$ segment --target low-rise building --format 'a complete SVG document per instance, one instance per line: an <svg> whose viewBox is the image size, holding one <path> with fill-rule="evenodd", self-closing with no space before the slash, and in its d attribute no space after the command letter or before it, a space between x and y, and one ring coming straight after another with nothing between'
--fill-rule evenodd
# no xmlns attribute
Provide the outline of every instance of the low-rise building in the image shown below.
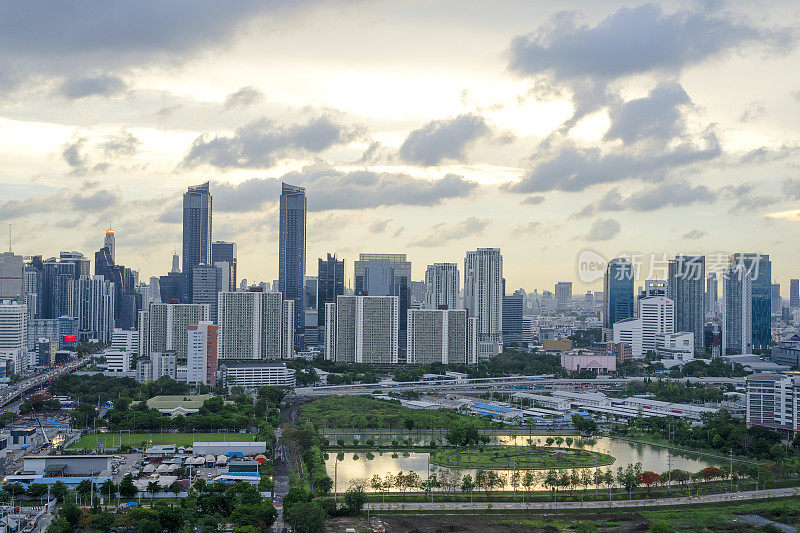
<svg viewBox="0 0 800 533"><path fill-rule="evenodd" d="M607 407L611 406L611 398L602 393L596 392L583 392L561 391L553 391L552 396L569 400L572 405L579 406L590 406Z"/></svg>
<svg viewBox="0 0 800 533"><path fill-rule="evenodd" d="M286 387L296 387L295 371L289 368L283 363L259 361L242 362L226 362L220 366L220 374L225 384L230 385L237 385L247 388L258 388L267 386Z"/></svg>
<svg viewBox="0 0 800 533"><path fill-rule="evenodd" d="M193 454L198 455L217 455L232 456L236 455L249 456L253 456L266 453L267 445L266 441L240 442L233 441L231 442L194 442L192 450Z"/></svg>
<svg viewBox="0 0 800 533"><path fill-rule="evenodd" d="M604 374L616 371L617 356L604 353L600 353L588 351L571 351L561 353L561 363L562 367L571 372L579 372L583 370L593 371L599 374Z"/></svg>
<svg viewBox="0 0 800 533"><path fill-rule="evenodd" d="M104 472L109 473L112 469L113 455L36 455L23 457L23 470L30 473L57 476L87 476L98 475Z"/></svg>
<svg viewBox="0 0 800 533"><path fill-rule="evenodd" d="M800 379L776 373L758 373L748 376L746 380L747 386L746 421L748 426L757 425L793 434L799 430L798 423L798 400L800 396Z"/></svg>

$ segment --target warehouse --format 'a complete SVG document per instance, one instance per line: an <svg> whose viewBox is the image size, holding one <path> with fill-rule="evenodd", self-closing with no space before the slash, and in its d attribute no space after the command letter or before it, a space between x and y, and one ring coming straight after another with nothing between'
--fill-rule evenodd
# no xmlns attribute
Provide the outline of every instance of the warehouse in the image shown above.
<svg viewBox="0 0 800 533"><path fill-rule="evenodd" d="M211 455L216 456L220 455L229 456L237 455L252 456L265 453L267 448L266 442L262 441L254 442L195 442L192 451L195 456L204 456Z"/></svg>
<svg viewBox="0 0 800 533"><path fill-rule="evenodd" d="M85 476L98 475L104 472L109 473L112 469L113 456L109 455L40 455L23 457L23 472L53 476Z"/></svg>

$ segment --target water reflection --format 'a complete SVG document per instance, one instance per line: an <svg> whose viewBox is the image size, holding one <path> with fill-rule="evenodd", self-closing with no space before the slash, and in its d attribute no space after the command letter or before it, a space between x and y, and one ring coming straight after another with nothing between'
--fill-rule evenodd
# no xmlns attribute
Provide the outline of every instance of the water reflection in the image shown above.
<svg viewBox="0 0 800 533"><path fill-rule="evenodd" d="M369 450L361 452L330 453L326 461L327 471L332 478L335 470L338 490L346 490L352 481L363 480L367 482L367 490L372 491L368 482L375 473L385 478L387 474L395 475L400 471L406 473L413 472L426 479L429 466L432 473L447 470L457 475L459 479L465 475L475 476L476 469L467 468L453 469L430 464L428 452L402 452ZM600 467L600 471L610 468L615 472L617 467L640 462L643 469L659 473L667 471L669 453L665 448L604 437L598 437L593 444L578 440L571 447L607 454L615 458L615 463L606 467ZM709 457L672 452L672 468L696 472L708 466L719 466L721 462ZM505 435L495 435L490 444L524 446L530 445L529 441L538 446L547 446L547 436ZM344 440L349 444L355 438L362 442L372 438L377 443L389 443L393 440L405 440L408 436L386 435L379 440L375 435L349 435ZM546 470L536 470L537 480L535 488L543 488L542 481ZM430 443L431 434L414 436L413 442ZM497 471L507 478L510 472L506 470ZM334 444L339 436L329 436L329 440ZM388 491L397 492L397 488L393 487ZM510 484L506 483L506 489L511 490Z"/></svg>

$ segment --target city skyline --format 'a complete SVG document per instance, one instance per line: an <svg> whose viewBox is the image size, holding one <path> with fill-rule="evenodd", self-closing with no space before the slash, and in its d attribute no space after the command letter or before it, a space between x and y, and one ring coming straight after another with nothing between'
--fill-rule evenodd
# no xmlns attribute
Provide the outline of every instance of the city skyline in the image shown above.
<svg viewBox="0 0 800 533"><path fill-rule="evenodd" d="M278 202L281 180L307 188L309 259L330 253L351 262L360 252L403 251L414 265L413 280L422 280L428 263L460 262L466 249L501 247L509 287L541 288L574 276L579 251L591 247L609 259L623 253L709 254L748 251L770 254L784 292L800 254L792 244L799 213L800 185L796 175L800 78L791 67L797 62L797 7L790 2L772 2L766 11L744 3L705 4L531 3L510 1L497 6L440 1L426 4L424 16L397 1L356 4L342 1L284 6L248 4L191 11L179 1L169 13L149 16L156 6L142 5L141 17L125 18L109 5L95 10L90 18L79 6L37 17L37 8L8 10L0 63L10 75L0 79L0 189L0 222L13 225L13 248L20 254L54 256L64 249L94 252L109 226L115 231L115 262L140 270L144 278L163 272L181 241L180 196L189 185L210 181L215 200L214 238L238 243L239 279L277 280ZM48 19L71 25L76 33L38 30ZM660 34L663 48L636 43L639 34Z"/></svg>

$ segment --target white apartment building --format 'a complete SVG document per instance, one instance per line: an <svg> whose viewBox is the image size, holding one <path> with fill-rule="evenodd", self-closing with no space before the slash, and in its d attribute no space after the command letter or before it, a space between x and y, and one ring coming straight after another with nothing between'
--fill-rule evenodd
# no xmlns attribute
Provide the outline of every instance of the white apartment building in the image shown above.
<svg viewBox="0 0 800 533"><path fill-rule="evenodd" d="M644 354L642 346L642 320L639 318L631 318L613 323L613 343L623 343L631 347L631 356L634 358L642 358Z"/></svg>
<svg viewBox="0 0 800 533"><path fill-rule="evenodd" d="M267 386L286 387L296 387L295 371L286 367L284 363L256 361L244 361L238 362L226 361L220 365L220 374L226 385L237 385L245 388L254 389Z"/></svg>
<svg viewBox="0 0 800 533"><path fill-rule="evenodd" d="M148 310L139 312L139 357L149 358L152 353L174 352L181 361L187 357L188 327L209 320L209 306L200 304L183 304L166 303L162 304L151 304Z"/></svg>
<svg viewBox="0 0 800 533"><path fill-rule="evenodd" d="M112 348L108 350L104 350L101 355L105 358L107 372L118 374L126 374L131 371L130 365L132 352L124 350L117 350Z"/></svg>
<svg viewBox="0 0 800 533"><path fill-rule="evenodd" d="M219 327L208 321L203 321L188 328L187 369L186 381L191 384L201 384L215 386L217 369L219 338Z"/></svg>
<svg viewBox="0 0 800 533"><path fill-rule="evenodd" d="M446 364L477 364L477 347L475 342L470 342L468 335L468 322L466 310L422 309L409 309L408 314L407 360L408 364L425 364L435 362Z"/></svg>
<svg viewBox="0 0 800 533"><path fill-rule="evenodd" d="M281 292L220 292L218 303L218 322L220 330L219 360L275 360L292 358L294 353L294 300L284 300Z"/></svg>
<svg viewBox="0 0 800 533"><path fill-rule="evenodd" d="M112 333L111 342L111 348L118 351L126 351L132 353L138 352L139 344L139 330L126 330L115 328Z"/></svg>
<svg viewBox="0 0 800 533"><path fill-rule="evenodd" d="M674 333L674 322L675 310L673 300L663 296L655 296L653 297L647 297L639 300L639 312L638 317L642 323L641 331L642 333L642 351L645 353L651 351L655 352L657 347L656 339L658 335L670 334Z"/></svg>
<svg viewBox="0 0 800 533"><path fill-rule="evenodd" d="M326 303L326 344L325 348L326 358L339 362L386 364L397 363L399 348L398 342L399 326L399 298L395 296L372 296L338 295L335 303Z"/></svg>
<svg viewBox="0 0 800 533"><path fill-rule="evenodd" d="M458 266L456 263L435 263L427 266L425 277L425 307L428 309L438 309L442 308L451 309L460 309L460 290Z"/></svg>
<svg viewBox="0 0 800 533"><path fill-rule="evenodd" d="M28 320L27 306L19 300L2 300L0 303L0 351L24 350L23 351L27 349L27 318Z"/></svg>
<svg viewBox="0 0 800 533"><path fill-rule="evenodd" d="M502 351L502 338L503 264L502 256L499 248L480 248L474 251L467 251L464 263L464 306L469 315L477 318L477 332L479 343L479 358L488 358Z"/></svg>
<svg viewBox="0 0 800 533"><path fill-rule="evenodd" d="M752 278L742 265L737 265L736 267L726 270L722 278L723 291L722 312L721 351L722 355L743 354L752 353Z"/></svg>
<svg viewBox="0 0 800 533"><path fill-rule="evenodd" d="M746 422L748 426L758 425L788 432L793 434L800 430L798 423L798 401L800 397L800 378L795 378L780 374L770 373L755 373L746 378L747 390Z"/></svg>
<svg viewBox="0 0 800 533"><path fill-rule="evenodd" d="M79 280L68 280L68 316L78 319L78 333L79 339L95 339L106 343L111 341L114 324L115 290L114 283L108 281L101 275L94 275L90 276L82 276Z"/></svg>

